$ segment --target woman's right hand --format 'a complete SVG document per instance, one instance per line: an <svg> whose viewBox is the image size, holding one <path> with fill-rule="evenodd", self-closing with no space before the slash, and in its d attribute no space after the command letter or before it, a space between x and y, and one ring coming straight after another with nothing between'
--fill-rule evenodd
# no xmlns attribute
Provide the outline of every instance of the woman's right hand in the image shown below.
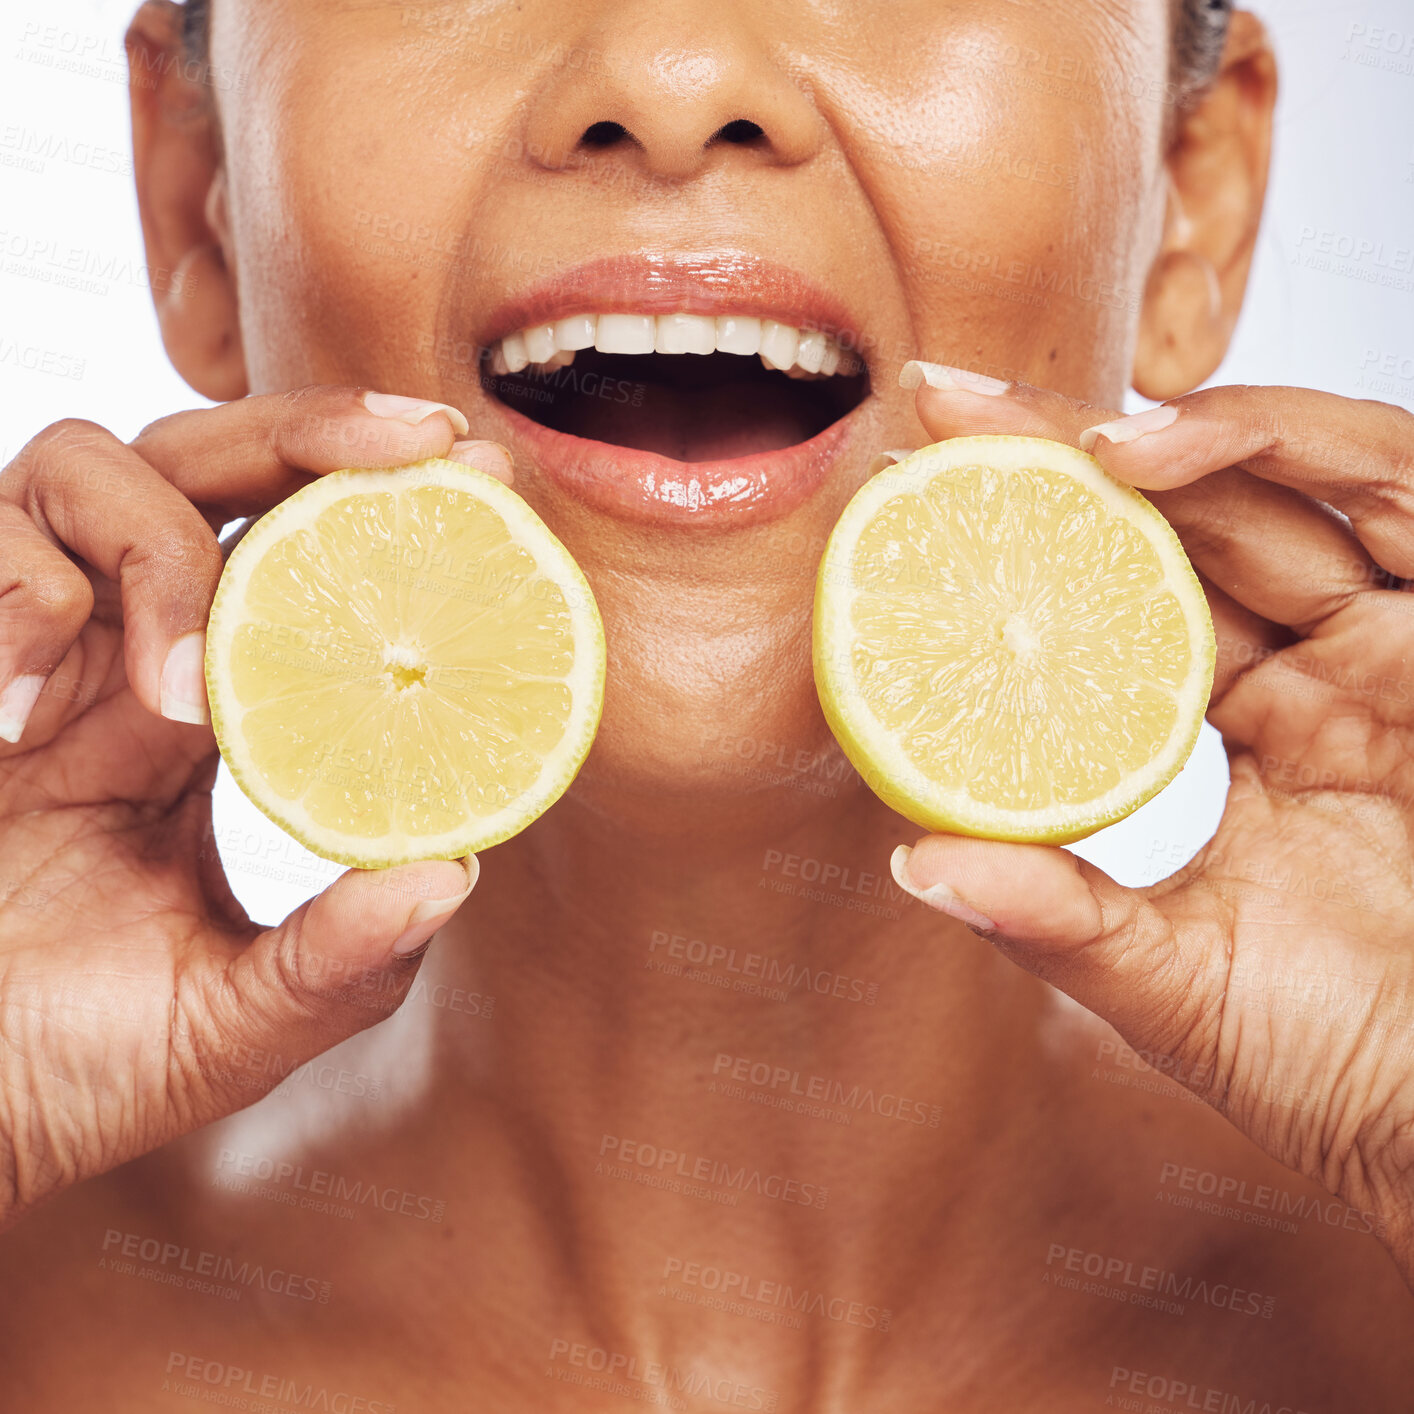
<svg viewBox="0 0 1414 1414"><path fill-rule="evenodd" d="M339 468L390 466L447 454L510 480L510 457L496 444L455 441L468 427L456 409L349 388L315 387L176 414L150 425L128 446L92 422L61 421L36 436L0 475L0 1228L38 1201L255 1101L294 1068L394 1010L414 976L418 951L464 899L476 877L477 862L421 862L382 872L351 870L275 928L253 924L229 891L212 835L210 794L219 764L203 684L204 627L223 564L219 526L266 510L316 475Z"/></svg>

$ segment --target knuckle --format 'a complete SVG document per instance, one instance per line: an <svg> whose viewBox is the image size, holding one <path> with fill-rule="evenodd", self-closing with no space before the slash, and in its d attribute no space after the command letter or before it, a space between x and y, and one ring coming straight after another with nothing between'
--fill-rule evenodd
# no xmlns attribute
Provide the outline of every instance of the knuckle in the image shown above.
<svg viewBox="0 0 1414 1414"><path fill-rule="evenodd" d="M72 563L65 561L35 571L29 581L30 594L41 615L62 625L81 626L91 614L94 602L93 589L87 577Z"/></svg>
<svg viewBox="0 0 1414 1414"><path fill-rule="evenodd" d="M112 442L111 434L95 422L77 418L66 418L45 427L22 447L11 467L26 473L50 473L63 469L71 455Z"/></svg>
<svg viewBox="0 0 1414 1414"><path fill-rule="evenodd" d="M1414 446L1403 446L1383 457L1377 482L1391 498L1396 498L1401 509L1407 512L1414 506Z"/></svg>
<svg viewBox="0 0 1414 1414"><path fill-rule="evenodd" d="M290 390L278 395L281 413L286 424L298 424L309 420L320 421L349 414L357 410L361 404L363 389L349 385L321 385L315 384Z"/></svg>
<svg viewBox="0 0 1414 1414"><path fill-rule="evenodd" d="M37 522L45 519L40 507L45 492L70 503L85 490L94 491L112 489L111 453L119 445L113 435L97 423L71 417L47 426L28 442L0 478L9 500L25 509Z"/></svg>
<svg viewBox="0 0 1414 1414"><path fill-rule="evenodd" d="M267 981L273 993L295 1003L306 1017L312 1020L324 1019L337 1002L328 977L316 956L308 949L300 945L300 930L286 931L269 955Z"/></svg>
<svg viewBox="0 0 1414 1414"><path fill-rule="evenodd" d="M223 563L220 547L214 535L192 507L184 506L177 513L154 524L139 543L134 545L135 556L142 562L172 568L184 576L212 579L219 577Z"/></svg>
<svg viewBox="0 0 1414 1414"><path fill-rule="evenodd" d="M267 434L272 453L281 461L294 466L303 466L311 460L327 456L331 444L342 445L352 436L350 419L362 410L362 388L342 385L310 385L280 394L281 415L274 420Z"/></svg>
<svg viewBox="0 0 1414 1414"><path fill-rule="evenodd" d="M83 418L65 418L46 427L27 444L27 448L42 451L86 446L96 441L111 442L111 434L98 424Z"/></svg>
<svg viewBox="0 0 1414 1414"><path fill-rule="evenodd" d="M283 391L277 395L278 405L285 414L296 416L309 412L312 408L323 404L330 396L338 391L336 387L326 385L313 384Z"/></svg>
<svg viewBox="0 0 1414 1414"><path fill-rule="evenodd" d="M1379 473L1351 487L1346 499L1347 512L1359 522L1365 535L1375 532L1388 540L1414 542L1414 475L1385 467Z"/></svg>

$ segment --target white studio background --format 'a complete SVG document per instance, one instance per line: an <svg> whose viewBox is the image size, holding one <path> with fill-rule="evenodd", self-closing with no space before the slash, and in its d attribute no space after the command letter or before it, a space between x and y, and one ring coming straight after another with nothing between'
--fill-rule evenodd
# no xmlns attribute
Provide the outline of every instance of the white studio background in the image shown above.
<svg viewBox="0 0 1414 1414"><path fill-rule="evenodd" d="M123 31L136 0L8 0L0 31L0 466L39 428L67 415L93 419L127 440L158 415L203 403L173 373L161 348L148 290L131 177ZM1218 381L1309 386L1414 407L1414 8L1405 0L1251 0L1274 34L1283 77L1269 206L1245 315ZM1227 768L1216 734L1206 726L1193 760L1169 789L1129 819L1083 843L1079 850L1128 883L1146 883L1172 872L1211 834L1220 812ZM249 806L223 772L216 796L217 826L233 887L256 919L281 917L340 871L303 851Z"/></svg>

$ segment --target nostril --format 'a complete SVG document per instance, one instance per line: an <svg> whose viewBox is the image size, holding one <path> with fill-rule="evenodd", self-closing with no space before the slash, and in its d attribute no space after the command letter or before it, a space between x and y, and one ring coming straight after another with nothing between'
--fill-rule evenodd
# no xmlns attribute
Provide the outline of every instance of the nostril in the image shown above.
<svg viewBox="0 0 1414 1414"><path fill-rule="evenodd" d="M749 120L740 119L730 121L717 130L709 142L723 141L732 144L749 144L764 137L764 131L758 124Z"/></svg>
<svg viewBox="0 0 1414 1414"><path fill-rule="evenodd" d="M581 136L580 146L592 148L609 148L630 136L622 124L612 121L599 121L590 125Z"/></svg>

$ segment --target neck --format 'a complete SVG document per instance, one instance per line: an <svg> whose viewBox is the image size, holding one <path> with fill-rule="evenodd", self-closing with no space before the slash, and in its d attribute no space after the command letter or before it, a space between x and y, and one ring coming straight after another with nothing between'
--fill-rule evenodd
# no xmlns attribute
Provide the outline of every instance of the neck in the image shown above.
<svg viewBox="0 0 1414 1414"><path fill-rule="evenodd" d="M894 846L919 834L851 780L830 800L772 810L769 791L724 829L674 804L662 817L694 821L693 834L616 827L569 797L529 830L489 855L469 907L432 950L420 982L495 998L494 1019L479 1025L457 1010L433 1008L435 1080L428 1110L443 1150L458 1146L444 1119L482 1105L518 1150L517 1184L556 1204L566 1266L584 1286L587 1309L648 1341L623 1293L655 1285L673 1263L709 1261L802 1279L846 1294L863 1280L874 1304L906 1301L907 1271L879 1268L900 1189L925 1190L938 1223L976 1223L977 1167L999 1151L1017 1123L1035 1124L1032 1097L1046 1078L1038 1034L1051 996L960 926L916 903L891 882L887 861ZM467 1122L468 1146L485 1144ZM962 1184L974 1194L962 1214Z"/></svg>

